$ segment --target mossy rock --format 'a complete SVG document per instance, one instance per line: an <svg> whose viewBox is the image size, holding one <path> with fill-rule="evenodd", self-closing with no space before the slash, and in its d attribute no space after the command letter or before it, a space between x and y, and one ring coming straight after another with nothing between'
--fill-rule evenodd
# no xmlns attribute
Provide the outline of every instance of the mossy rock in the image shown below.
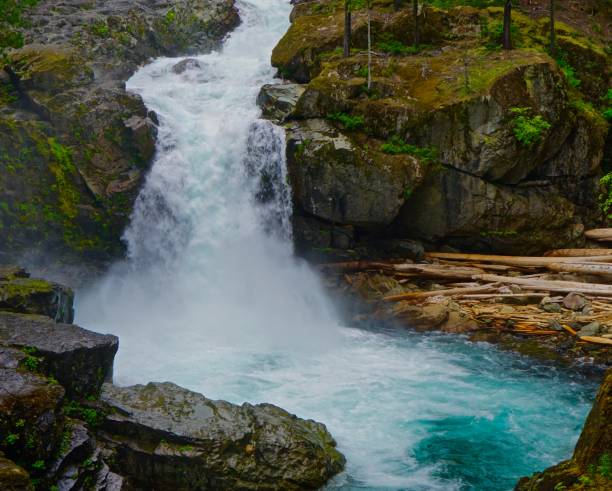
<svg viewBox="0 0 612 491"><path fill-rule="evenodd" d="M13 278L5 280L0 280L0 310L5 310L13 312L47 316L59 322L70 323L73 319L74 313L72 304L74 296L71 290L60 285L43 280L28 278Z"/></svg>
<svg viewBox="0 0 612 491"><path fill-rule="evenodd" d="M604 377L592 409L589 414L571 459L529 477L521 478L514 491L584 491L588 490L599 491L606 491L612 488L612 369L609 369Z"/></svg>

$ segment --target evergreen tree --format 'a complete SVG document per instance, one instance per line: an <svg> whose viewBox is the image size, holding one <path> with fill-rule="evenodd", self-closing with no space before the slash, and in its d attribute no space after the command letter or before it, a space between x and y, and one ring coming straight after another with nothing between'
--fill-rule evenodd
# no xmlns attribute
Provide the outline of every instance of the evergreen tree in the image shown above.
<svg viewBox="0 0 612 491"><path fill-rule="evenodd" d="M508 50L512 50L511 29L511 20L512 4L512 0L506 0L504 8L503 21L503 49Z"/></svg>

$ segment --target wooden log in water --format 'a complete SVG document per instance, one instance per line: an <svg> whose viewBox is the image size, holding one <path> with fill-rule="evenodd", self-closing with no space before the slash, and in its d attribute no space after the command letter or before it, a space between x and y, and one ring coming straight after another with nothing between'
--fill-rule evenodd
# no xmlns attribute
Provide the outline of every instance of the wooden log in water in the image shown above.
<svg viewBox="0 0 612 491"><path fill-rule="evenodd" d="M516 256L483 255L477 254L449 253L439 253L433 252L431 253L426 253L426 257L430 259L439 259L463 261L492 263L504 265L523 267L538 267L545 268L548 264L555 263L574 263L597 262L604 262L612 263L612 255L580 257L538 257Z"/></svg>
<svg viewBox="0 0 612 491"><path fill-rule="evenodd" d="M557 249L548 251L543 255L549 257L578 257L601 256L607 256L612 255L612 249L596 248L591 249Z"/></svg>

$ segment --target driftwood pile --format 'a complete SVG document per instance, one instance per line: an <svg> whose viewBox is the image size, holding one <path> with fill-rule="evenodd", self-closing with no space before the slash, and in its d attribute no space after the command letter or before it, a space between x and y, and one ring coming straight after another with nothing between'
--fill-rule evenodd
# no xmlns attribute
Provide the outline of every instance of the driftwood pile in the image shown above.
<svg viewBox="0 0 612 491"><path fill-rule="evenodd" d="M470 318L483 326L527 336L545 336L565 333L581 337L578 341L612 346L612 249L594 249L563 249L550 251L541 257L524 257L434 252L426 254L424 262L418 264L407 261L355 261L323 265L324 269L345 273L368 271L392 276L401 284L420 285L418 289L383 297L382 302L407 302L416 306L440 299L451 299ZM599 236L612 238L612 230L606 228Z"/></svg>

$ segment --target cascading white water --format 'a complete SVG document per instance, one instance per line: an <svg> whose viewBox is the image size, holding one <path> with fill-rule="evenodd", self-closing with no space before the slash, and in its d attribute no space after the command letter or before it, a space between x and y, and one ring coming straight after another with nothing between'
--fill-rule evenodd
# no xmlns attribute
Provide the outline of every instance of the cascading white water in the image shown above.
<svg viewBox="0 0 612 491"><path fill-rule="evenodd" d="M216 399L275 403L301 416L325 422L348 458L347 471L331 487L379 489L509 489L514 478L568 456L584 416L590 389L564 378L553 370L543 373L489 347L476 347L460 339L441 336L419 336L387 331L366 331L341 327L314 274L306 265L293 259L289 228L290 203L283 160L284 146L282 131L259 119L255 99L260 86L274 79L269 60L272 47L288 27L288 0L254 0L239 3L243 23L229 38L221 51L201 56L181 74L171 69L180 59L159 59L139 71L128 83L161 118L157 156L125 235L129 248L129 260L117 265L104 279L77 297L77 320L82 326L119 335L121 347L114 366L117 384L170 380ZM567 427L568 414L574 414L576 423Z"/></svg>

